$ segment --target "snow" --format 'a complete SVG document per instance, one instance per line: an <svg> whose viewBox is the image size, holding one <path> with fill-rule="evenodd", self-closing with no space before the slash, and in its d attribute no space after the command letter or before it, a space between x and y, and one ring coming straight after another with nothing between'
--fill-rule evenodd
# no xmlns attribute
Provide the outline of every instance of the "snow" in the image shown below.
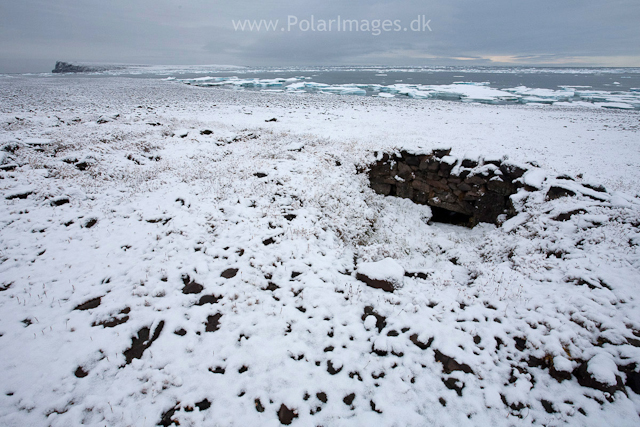
<svg viewBox="0 0 640 427"><path fill-rule="evenodd" d="M391 258L386 258L377 262L365 262L358 265L357 272L366 276L371 279L386 281L390 282L397 286L401 286L404 278L404 268Z"/></svg>
<svg viewBox="0 0 640 427"><path fill-rule="evenodd" d="M529 170L524 174L523 179L524 184L537 189L541 189L545 180L546 180L547 174L544 170L535 168Z"/></svg>
<svg viewBox="0 0 640 427"><path fill-rule="evenodd" d="M612 356L605 353L599 353L588 361L587 370L593 377L597 381L603 384L611 386L615 386L617 382L616 377L618 370L617 366Z"/></svg>
<svg viewBox="0 0 640 427"><path fill-rule="evenodd" d="M28 138L23 141L23 142L28 145L34 146L49 145L53 143L54 142L50 139L44 138Z"/></svg>
<svg viewBox="0 0 640 427"><path fill-rule="evenodd" d="M572 372L575 367L573 363L568 359L567 358L560 355L553 357L553 363L554 369L561 372L565 372L569 373Z"/></svg>
<svg viewBox="0 0 640 427"><path fill-rule="evenodd" d="M566 374L587 363L588 373L604 385L626 380L639 363L640 308L638 303L640 198L638 111L578 107L476 104L402 98L326 96L315 93L265 92L203 87L165 80L64 77L17 77L0 80L0 145L5 163L17 166L0 172L0 425L103 426L157 425L164 414L183 425L281 425L277 415L282 404L296 413L291 425L469 426L478 425L637 425L640 397L628 386L612 394L580 385L574 373L562 382L551 376L550 365ZM470 153L520 164L535 161L540 167L524 181L539 185L539 191L522 191L511 198L517 214L499 227L483 223L472 229L431 222L432 209L406 200L375 194L369 187L365 169L385 152L428 150L450 146L452 160ZM362 270L403 283L391 293L371 288L356 278ZM545 193L553 185L575 190L576 196L546 200ZM138 359L130 350L140 334L144 350ZM25 143L32 137L54 141L39 147ZM605 185L607 192L585 189L583 183Z"/></svg>

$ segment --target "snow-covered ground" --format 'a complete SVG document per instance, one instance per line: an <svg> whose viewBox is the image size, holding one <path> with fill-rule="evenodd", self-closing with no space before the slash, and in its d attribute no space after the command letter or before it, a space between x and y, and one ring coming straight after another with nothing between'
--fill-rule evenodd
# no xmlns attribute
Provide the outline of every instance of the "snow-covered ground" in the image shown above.
<svg viewBox="0 0 640 427"><path fill-rule="evenodd" d="M313 94L269 93L193 87L176 82L122 78L66 78L0 77L0 338L0 426L140 426L167 425L245 426L290 424L301 426L602 425L633 426L640 424L638 373L640 366L640 171L640 112L553 106L503 106ZM483 223L473 229L430 223L431 209L405 200L377 195L369 188L365 169L380 151L451 146L453 155L507 156L514 162L533 162L543 170L535 176L542 190L517 199L521 213L500 227ZM572 196L546 201L544 175L568 174L578 182L607 187L602 197ZM358 272L394 280L395 292L371 288L357 278Z"/></svg>

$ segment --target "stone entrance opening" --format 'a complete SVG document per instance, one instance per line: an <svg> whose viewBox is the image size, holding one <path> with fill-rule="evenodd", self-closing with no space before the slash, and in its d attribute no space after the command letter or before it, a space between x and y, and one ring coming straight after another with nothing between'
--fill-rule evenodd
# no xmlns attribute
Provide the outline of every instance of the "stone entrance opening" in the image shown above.
<svg viewBox="0 0 640 427"><path fill-rule="evenodd" d="M432 213L431 222L436 222L469 227L472 223L472 217L468 215L438 207L432 206L431 209Z"/></svg>

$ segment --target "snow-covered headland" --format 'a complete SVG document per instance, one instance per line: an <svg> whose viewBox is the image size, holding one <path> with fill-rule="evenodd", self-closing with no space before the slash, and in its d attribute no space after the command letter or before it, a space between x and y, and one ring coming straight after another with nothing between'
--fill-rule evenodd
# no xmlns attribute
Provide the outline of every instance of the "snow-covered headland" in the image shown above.
<svg viewBox="0 0 640 427"><path fill-rule="evenodd" d="M239 91L189 86L179 82L111 77L89 78L0 77L0 425L102 426L185 425L237 426L289 424L303 426L546 425L633 426L639 424L640 291L640 112L560 106L513 105L505 106L389 98ZM430 207L373 192L366 172L380 154L445 148L460 158L503 158L532 167L524 183L536 190L514 200L519 212L499 226L482 223L471 229L432 222ZM547 190L564 174L582 188L607 188L548 199ZM393 283L392 293L366 285L367 280Z"/></svg>

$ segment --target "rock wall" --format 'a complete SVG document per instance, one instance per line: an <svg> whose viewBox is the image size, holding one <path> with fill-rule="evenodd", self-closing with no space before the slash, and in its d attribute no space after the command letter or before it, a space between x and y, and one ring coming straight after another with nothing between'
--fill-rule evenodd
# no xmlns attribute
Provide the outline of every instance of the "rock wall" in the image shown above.
<svg viewBox="0 0 640 427"><path fill-rule="evenodd" d="M458 158L450 156L450 148L426 153L411 153L404 150L398 154L376 154L378 161L370 167L369 174L370 184L373 190L380 194L407 198L419 204L426 204L434 208L434 218L447 214L458 217L454 222L472 227L480 222L498 223L498 216L505 214L512 217L515 213L509 197L526 185L521 178L529 168L502 160Z"/></svg>

